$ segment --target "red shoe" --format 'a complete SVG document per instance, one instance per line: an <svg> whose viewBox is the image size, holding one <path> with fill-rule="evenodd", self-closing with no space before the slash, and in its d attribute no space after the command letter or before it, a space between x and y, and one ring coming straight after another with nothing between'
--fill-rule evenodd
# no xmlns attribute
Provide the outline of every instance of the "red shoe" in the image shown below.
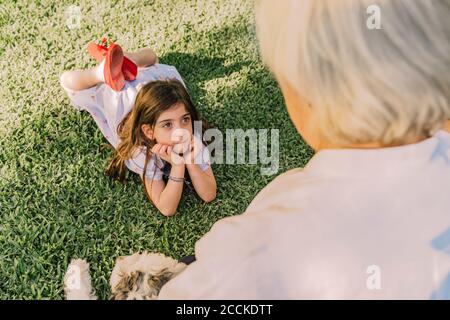
<svg viewBox="0 0 450 320"><path fill-rule="evenodd" d="M105 57L104 73L105 81L112 89L116 91L120 91L125 85L125 80L124 75L122 71L123 60L124 60L123 52L120 46L115 44L111 44L108 48Z"/></svg>
<svg viewBox="0 0 450 320"><path fill-rule="evenodd" d="M103 37L101 44L93 43L94 42L89 43L87 49L89 53L95 60L100 61L104 59L108 51L108 47L106 45L107 39ZM124 75L126 81L133 81L137 77L138 69L136 64L126 57L125 56L123 60L122 71Z"/></svg>
<svg viewBox="0 0 450 320"><path fill-rule="evenodd" d="M135 80L138 72L138 68L136 64L132 61L126 57L124 56L123 64L122 67L122 71L126 80L129 81L131 81Z"/></svg>

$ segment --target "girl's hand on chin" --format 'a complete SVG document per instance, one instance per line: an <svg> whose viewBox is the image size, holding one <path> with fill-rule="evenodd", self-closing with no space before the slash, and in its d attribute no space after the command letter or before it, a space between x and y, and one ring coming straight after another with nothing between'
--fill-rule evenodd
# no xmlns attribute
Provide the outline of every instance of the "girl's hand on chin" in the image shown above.
<svg viewBox="0 0 450 320"><path fill-rule="evenodd" d="M194 136L196 135L192 135L188 152L187 152L183 154L184 158L186 164L195 164L195 160L202 149L202 143L199 139Z"/></svg>
<svg viewBox="0 0 450 320"><path fill-rule="evenodd" d="M173 146L166 145L160 144L156 144L152 147L151 152L163 160L171 164L172 166L177 165L184 165L184 158L180 156L180 155L173 151Z"/></svg>

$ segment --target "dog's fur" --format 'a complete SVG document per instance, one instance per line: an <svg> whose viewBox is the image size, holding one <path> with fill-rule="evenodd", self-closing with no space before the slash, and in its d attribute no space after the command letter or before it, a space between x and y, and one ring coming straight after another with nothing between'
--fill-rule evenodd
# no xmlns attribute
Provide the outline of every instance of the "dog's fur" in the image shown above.
<svg viewBox="0 0 450 320"><path fill-rule="evenodd" d="M111 274L110 283L112 293L110 299L115 300L151 300L156 299L162 286L168 281L185 269L186 265L162 254L143 252L145 253L121 257L116 260L116 264ZM92 290L88 263L83 260L77 259L71 261L64 279L66 300L93 300L97 299ZM76 277L76 283L74 283L74 277Z"/></svg>

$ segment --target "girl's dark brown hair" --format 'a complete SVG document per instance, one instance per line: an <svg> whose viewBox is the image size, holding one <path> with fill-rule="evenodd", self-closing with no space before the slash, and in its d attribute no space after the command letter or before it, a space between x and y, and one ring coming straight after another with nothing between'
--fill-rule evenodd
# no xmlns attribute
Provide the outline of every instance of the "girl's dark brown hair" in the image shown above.
<svg viewBox="0 0 450 320"><path fill-rule="evenodd" d="M131 158L136 150L141 147L145 147L146 157L142 178L145 192L151 201L146 188L145 176L148 163L152 156L151 150L156 142L147 138L141 129L142 125L146 124L154 127L159 116L165 111L169 109L176 104L180 103L184 104L191 117L192 125L196 121L200 121L198 113L184 85L179 80L158 80L149 82L141 88L136 98L133 108L129 113L118 125L117 131L120 142L105 172L105 174L111 178L121 181L125 179L127 169L125 163L125 161Z"/></svg>

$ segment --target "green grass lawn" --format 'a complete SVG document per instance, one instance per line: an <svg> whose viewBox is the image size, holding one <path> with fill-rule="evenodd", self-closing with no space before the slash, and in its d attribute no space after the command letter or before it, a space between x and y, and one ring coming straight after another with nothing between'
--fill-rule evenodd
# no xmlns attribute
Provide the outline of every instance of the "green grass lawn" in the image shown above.
<svg viewBox="0 0 450 320"><path fill-rule="evenodd" d="M145 250L161 252L176 258L194 253L194 243L220 218L242 213L255 195L276 176L261 176L260 165L213 165L219 187L217 199L212 204L204 204L192 196L184 196L175 217L167 218L158 213L146 199L139 178L134 174L126 183L112 182L102 174L112 153L99 147L106 142L89 113L76 111L59 85L59 76L64 70L94 66L86 51L87 42L107 36L116 41L127 51L150 46L159 54L161 63L175 65L183 77L202 116L224 132L228 128L280 128L280 173L292 168L304 166L313 152L303 143L289 120L279 88L259 57L255 35L251 0L198 1L84 1L41 4L25 0L0 2L0 261L0 299L63 299L63 276L71 258L85 258L90 264L94 287L99 298L107 298L110 292L108 282L116 257ZM80 28L71 30L66 25L65 11L72 4L79 5L82 14Z"/></svg>

